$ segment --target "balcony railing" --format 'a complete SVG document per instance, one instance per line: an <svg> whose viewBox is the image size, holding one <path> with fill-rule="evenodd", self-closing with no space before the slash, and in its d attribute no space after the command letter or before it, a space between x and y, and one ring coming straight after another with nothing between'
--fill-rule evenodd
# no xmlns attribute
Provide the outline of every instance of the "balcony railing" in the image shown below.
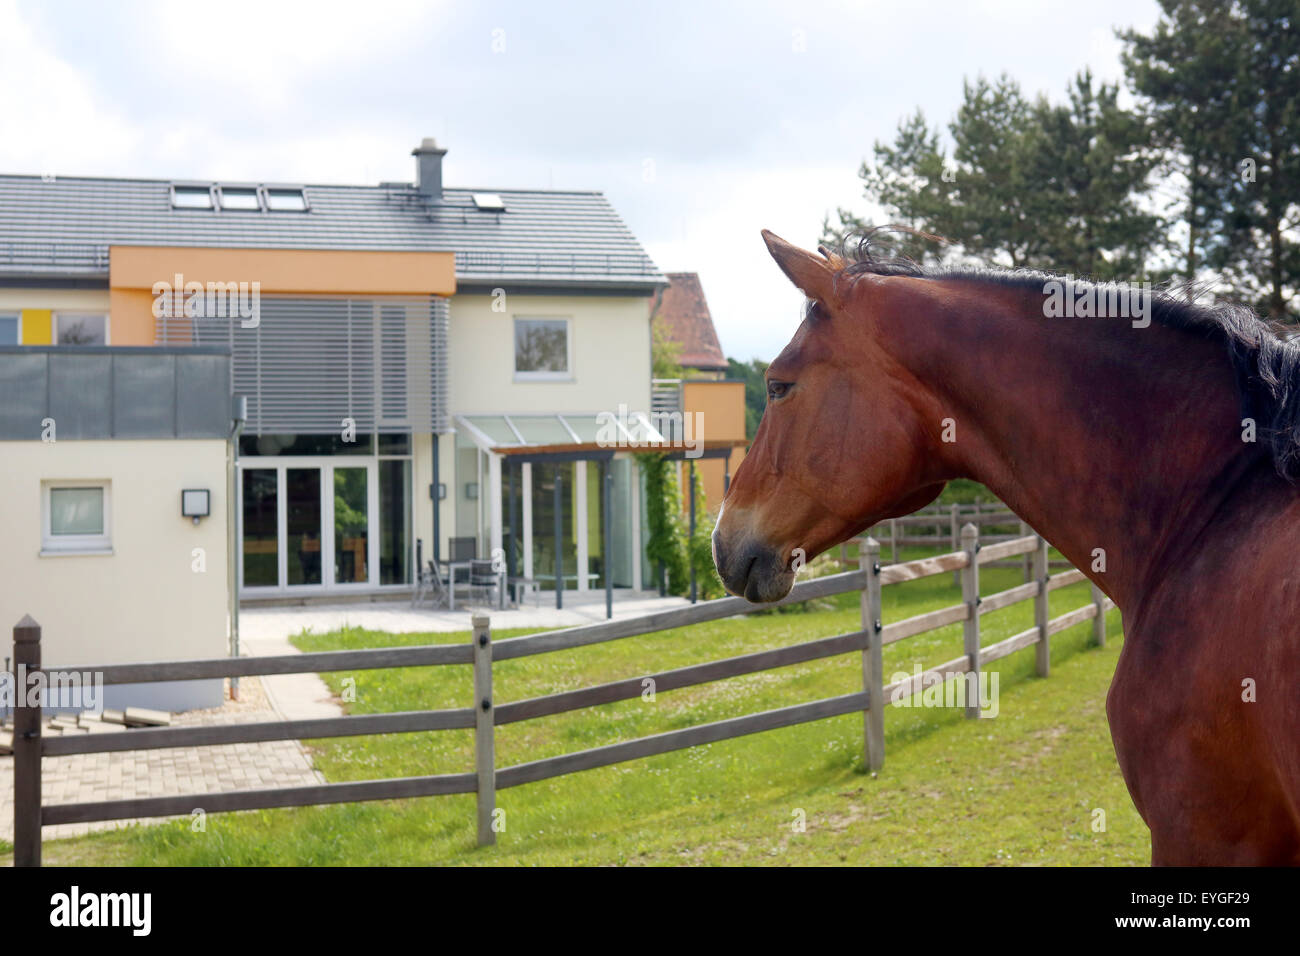
<svg viewBox="0 0 1300 956"><path fill-rule="evenodd" d="M109 266L108 246L89 243L65 243L0 241L0 269L10 270L27 269L44 273L93 271L107 273Z"/></svg>

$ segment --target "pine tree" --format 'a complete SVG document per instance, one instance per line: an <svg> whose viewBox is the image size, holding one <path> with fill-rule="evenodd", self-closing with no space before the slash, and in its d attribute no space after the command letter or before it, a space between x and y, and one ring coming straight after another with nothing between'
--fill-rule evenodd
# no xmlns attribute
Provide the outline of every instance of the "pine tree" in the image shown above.
<svg viewBox="0 0 1300 956"><path fill-rule="evenodd" d="M988 264L1035 268L1108 278L1137 278L1145 273L1150 252L1157 240L1158 217L1139 209L1138 198L1145 194L1156 157L1147 147L1149 136L1141 118L1119 107L1117 86L1096 83L1087 71L1076 76L1066 105L1051 105L1043 96L1030 103L1010 76L964 83L963 103L949 126L953 149L951 160L944 152L938 131L928 127L920 111L902 121L893 144L875 143L872 161L864 162L859 173L867 197L883 207L892 220L948 238L965 255ZM823 225L827 240L837 240L868 225L840 209L837 223ZM919 260L940 258L943 249L909 237L901 250Z"/></svg>
<svg viewBox="0 0 1300 956"><path fill-rule="evenodd" d="M1220 272L1235 297L1252 303L1275 320L1296 319L1296 289L1300 276L1300 152L1295 141L1300 108L1300 10L1293 0L1161 0L1163 15L1149 36L1130 31L1120 34L1126 45L1124 62L1131 86L1142 97L1158 143L1170 152L1169 168L1180 173L1185 183L1180 205L1185 228L1180 272L1192 279L1205 267Z"/></svg>

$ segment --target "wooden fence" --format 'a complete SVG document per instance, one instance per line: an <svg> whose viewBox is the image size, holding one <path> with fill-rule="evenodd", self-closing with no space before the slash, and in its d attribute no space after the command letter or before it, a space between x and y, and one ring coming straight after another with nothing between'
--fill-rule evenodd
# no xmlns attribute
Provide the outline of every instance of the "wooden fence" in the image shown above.
<svg viewBox="0 0 1300 956"><path fill-rule="evenodd" d="M631 618L492 642L488 616L474 615L470 643L298 654L68 668L97 674L105 685L456 664L473 666L474 707L196 727L143 729L79 736L43 737L41 708L20 706L14 711L15 865L40 865L42 826L123 819L187 815L196 807L217 812L468 793L476 793L478 843L493 844L496 791L571 773L848 713L864 713L865 762L872 771L884 765L884 703L917 693L930 683L978 673L984 665L1032 645L1036 650L1037 674L1048 675L1050 636L1086 620L1094 620L1094 642L1105 644L1105 611L1114 605L1093 585L1091 603L1049 619L1048 593L1085 579L1078 570L1049 574L1047 542L1031 534L981 547L974 523L961 530L959 551L882 567L878 543L866 540L856 570L798 582L783 604L860 591L861 628L850 633L534 698L505 702L494 699L493 663L652 633L758 611L762 608L733 596ZM46 805L41 800L41 757L267 741L450 730L474 729L475 767L469 772L305 786ZM640 697L647 677L660 692L849 653L861 654L864 683L861 691L503 767L495 765L494 727ZM881 650L883 646L960 621L963 625L963 655L885 686ZM956 570L963 586L961 603L887 624L882 621L882 587ZM990 646L980 647L980 616L1027 600L1034 600L1035 626ZM1020 555L1030 556L1034 580L980 599L979 567ZM40 669L40 626L27 617L14 628L14 665L31 673Z"/></svg>
<svg viewBox="0 0 1300 956"><path fill-rule="evenodd" d="M869 536L878 540L888 551L890 559L887 563L898 563L901 547L949 547L955 551L960 547L960 529L966 523L972 523L980 530L982 543L990 544L1032 534L1030 527L999 501L984 502L978 500L972 503L931 504L907 516L887 520L869 529L860 537L853 539L860 545ZM998 562L997 567L1024 566L1025 580L1029 581L1030 563L1027 555L1021 563L1010 561ZM848 561L848 543L840 546L840 561ZM1069 562L1053 559L1049 565L1056 567L1070 567Z"/></svg>

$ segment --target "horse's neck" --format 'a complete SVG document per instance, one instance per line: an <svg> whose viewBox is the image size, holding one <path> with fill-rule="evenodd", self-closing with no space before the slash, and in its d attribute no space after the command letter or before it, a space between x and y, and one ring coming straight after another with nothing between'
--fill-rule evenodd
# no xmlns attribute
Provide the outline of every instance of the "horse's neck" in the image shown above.
<svg viewBox="0 0 1300 956"><path fill-rule="evenodd" d="M928 384L951 409L956 441L943 443L940 452L956 474L983 482L1127 610L1168 563L1180 542L1198 534L1243 472L1259 464L1259 456L1243 453L1237 389L1224 345L1154 324L1142 329L1121 318L1043 318L1041 296L968 284L954 289L958 305L933 321L911 321L913 336L923 324L928 331L909 347L930 352L914 355L930 373Z"/></svg>

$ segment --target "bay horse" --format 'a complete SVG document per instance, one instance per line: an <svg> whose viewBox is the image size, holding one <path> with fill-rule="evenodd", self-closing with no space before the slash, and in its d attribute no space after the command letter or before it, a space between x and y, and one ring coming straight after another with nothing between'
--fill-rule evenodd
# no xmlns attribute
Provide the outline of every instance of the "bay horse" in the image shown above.
<svg viewBox="0 0 1300 956"><path fill-rule="evenodd" d="M1300 861L1300 521L1300 350L1241 306L1201 306L1166 293L1149 293L1145 321L1115 316L1053 317L1046 290L1058 277L1035 273L923 268L910 260L877 254L877 229L853 252L803 251L765 230L762 237L779 267L809 301L793 339L766 371L767 405L751 447L729 486L713 536L714 561L728 590L753 602L779 601L793 586L797 548L807 560L885 519L908 514L934 500L951 479L971 478L984 484L1116 601L1126 634L1105 707L1119 764L1135 806L1149 827L1154 865L1295 865ZM1070 279L1069 294L1105 293L1108 288Z"/></svg>

